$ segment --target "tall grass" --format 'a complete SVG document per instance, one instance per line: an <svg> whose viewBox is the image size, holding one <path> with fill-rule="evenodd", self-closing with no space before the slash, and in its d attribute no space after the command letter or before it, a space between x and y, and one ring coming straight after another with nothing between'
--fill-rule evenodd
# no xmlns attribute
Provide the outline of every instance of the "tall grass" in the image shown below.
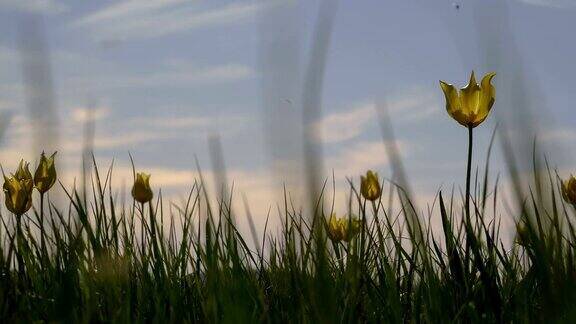
<svg viewBox="0 0 576 324"><path fill-rule="evenodd" d="M545 321L572 322L576 317L576 233L573 227L573 210L559 199L559 178L548 168L545 183L536 171L530 195L514 202L520 206L518 214L508 215L518 221L518 232L512 247L500 238L499 218L488 215L501 215L498 199L498 181L489 186L488 172L472 185L471 217L462 217L466 213L453 193L438 192L434 205L426 215L420 215L423 240L415 240L407 227L406 216L414 212L410 199L391 199L403 191L393 183L385 182L383 196L373 203L362 198L354 180L349 181L351 195L350 212L366 220L360 234L349 243L334 243L325 236L325 209L319 202L314 221L293 206L287 192L279 215L282 219L281 235L271 235L267 223L260 236L248 211L252 232L251 238L242 237L230 216L231 195L214 206L200 179L192 185L186 205L176 209L168 209L160 194L150 203L121 206L112 189L112 166L103 174L95 164L89 197L83 197L80 191L62 186L68 198L68 206L57 206L47 197L43 211L33 209L21 217L19 234L15 215L3 214L0 235L0 318L5 322L59 321L64 322L142 322L147 321L192 322L434 322L538 322ZM431 217L441 218L442 231L431 231ZM45 248L41 248L38 233L42 223L45 227Z"/></svg>

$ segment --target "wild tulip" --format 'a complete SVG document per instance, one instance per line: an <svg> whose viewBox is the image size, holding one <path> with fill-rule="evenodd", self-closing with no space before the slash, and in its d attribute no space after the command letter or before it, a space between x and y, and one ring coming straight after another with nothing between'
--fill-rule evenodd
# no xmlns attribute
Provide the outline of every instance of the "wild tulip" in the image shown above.
<svg viewBox="0 0 576 324"><path fill-rule="evenodd" d="M33 180L32 175L29 169L29 163L23 160L20 161L17 171L13 174L13 175L16 180Z"/></svg>
<svg viewBox="0 0 576 324"><path fill-rule="evenodd" d="M32 200L31 196L33 187L33 181L30 179L19 179L14 175L9 178L4 176L5 181L3 187L5 194L5 204L8 210L18 216L20 216L29 210L32 204Z"/></svg>
<svg viewBox="0 0 576 324"><path fill-rule="evenodd" d="M576 205L576 179L575 177L571 175L569 179L565 181L562 181L562 196L565 201L573 205Z"/></svg>
<svg viewBox="0 0 576 324"><path fill-rule="evenodd" d="M343 237L343 233L342 229L341 224L337 218L336 219L335 214L332 214L327 223L327 233L329 238L335 243L336 243L341 241Z"/></svg>
<svg viewBox="0 0 576 324"><path fill-rule="evenodd" d="M474 71L472 71L468 85L458 91L454 86L443 81L440 81L440 85L444 93L446 101L446 108L449 115L462 125L468 129L468 146L466 180L465 211L467 221L470 221L470 186L473 140L473 129L484 121L487 117L495 101L495 89L490 82L495 75L494 71L487 74L483 77L480 86L476 81Z"/></svg>
<svg viewBox="0 0 576 324"><path fill-rule="evenodd" d="M495 101L495 87L490 83L495 74L494 72L486 74L482 79L480 85L476 83L474 72L472 71L469 83L463 88L458 91L456 87L441 80L440 84L446 99L446 108L449 115L462 125L466 127L475 127L482 123L487 117Z"/></svg>
<svg viewBox="0 0 576 324"><path fill-rule="evenodd" d="M137 173L135 181L132 190L132 195L135 200L143 204L150 201L153 197L153 193L149 184L150 174Z"/></svg>
<svg viewBox="0 0 576 324"><path fill-rule="evenodd" d="M49 158L46 157L44 152L42 152L39 164L35 172L34 179L34 184L37 190L42 194L48 191L54 184L57 178L54 160L56 153L55 151Z"/></svg>
<svg viewBox="0 0 576 324"><path fill-rule="evenodd" d="M328 237L335 243L342 241L349 242L360 232L361 226L361 221L355 217L336 218L335 214L332 214L330 218L327 223L327 229Z"/></svg>
<svg viewBox="0 0 576 324"><path fill-rule="evenodd" d="M377 200L381 195L381 188L378 177L377 173L368 170L366 176L367 177L361 176L361 193L364 198L368 200L373 201Z"/></svg>

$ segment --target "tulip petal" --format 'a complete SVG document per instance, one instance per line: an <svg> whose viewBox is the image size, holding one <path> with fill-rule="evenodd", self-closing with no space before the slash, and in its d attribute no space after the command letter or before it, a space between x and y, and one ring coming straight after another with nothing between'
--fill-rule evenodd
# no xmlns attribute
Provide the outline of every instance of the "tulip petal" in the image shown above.
<svg viewBox="0 0 576 324"><path fill-rule="evenodd" d="M493 72L491 72L486 74L483 78L481 82L481 87L480 106L487 110L486 115L487 115L493 105L495 101L495 87L491 83L492 78L497 74Z"/></svg>
<svg viewBox="0 0 576 324"><path fill-rule="evenodd" d="M440 81L440 85L444 93L446 101L446 108L449 115L461 124L466 126L466 122L465 117L461 112L461 103L457 88L456 87L443 81Z"/></svg>

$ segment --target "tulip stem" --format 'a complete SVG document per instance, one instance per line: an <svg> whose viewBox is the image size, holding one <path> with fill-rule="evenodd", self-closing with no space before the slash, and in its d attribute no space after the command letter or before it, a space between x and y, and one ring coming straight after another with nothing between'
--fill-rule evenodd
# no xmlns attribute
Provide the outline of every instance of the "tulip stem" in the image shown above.
<svg viewBox="0 0 576 324"><path fill-rule="evenodd" d="M471 167L472 159L473 137L473 127L468 125L468 149L467 166L466 185L465 208L466 215L466 219L470 224L470 189Z"/></svg>
<svg viewBox="0 0 576 324"><path fill-rule="evenodd" d="M17 253L16 253L18 265L19 274L22 278L24 274L24 262L22 256L23 251L22 247L23 243L23 239L22 236L23 234L21 226L21 219L22 215L16 215L15 213L17 223L16 226L16 249Z"/></svg>
<svg viewBox="0 0 576 324"><path fill-rule="evenodd" d="M41 252L43 256L46 254L45 247L45 235L44 222L43 213L44 197L44 193L40 193L40 219L39 224L40 222L41 238Z"/></svg>
<svg viewBox="0 0 576 324"><path fill-rule="evenodd" d="M157 243L156 232L156 223L154 217L154 213L152 203L150 200L148 203L149 209L149 213L151 232L151 237L153 248L154 257L158 259L159 257L159 251ZM144 203L143 206L144 208Z"/></svg>
<svg viewBox="0 0 576 324"><path fill-rule="evenodd" d="M141 210L140 208L141 216L141 252L142 262L144 261L145 251L145 226L144 207L142 202L141 205Z"/></svg>

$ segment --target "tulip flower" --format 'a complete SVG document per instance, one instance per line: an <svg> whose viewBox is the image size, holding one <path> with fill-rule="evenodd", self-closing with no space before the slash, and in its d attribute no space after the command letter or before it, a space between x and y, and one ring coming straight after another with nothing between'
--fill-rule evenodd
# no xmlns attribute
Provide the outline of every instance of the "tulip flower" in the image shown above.
<svg viewBox="0 0 576 324"><path fill-rule="evenodd" d="M18 168L15 174L13 175L16 180L28 180L32 181L32 175L30 171L29 170L29 163L23 160L21 160L19 164Z"/></svg>
<svg viewBox="0 0 576 324"><path fill-rule="evenodd" d="M480 85L476 83L474 72L472 71L469 83L459 91L454 86L443 81L439 81L446 99L446 108L450 116L463 126L474 128L483 122L487 117L495 101L495 89L490 82L495 75L494 71L487 74L482 78Z"/></svg>
<svg viewBox="0 0 576 324"><path fill-rule="evenodd" d="M5 194L5 202L7 209L13 213L17 216L20 216L30 209L32 202L32 198L31 196L33 187L33 183L31 179L18 179L16 175L9 178L4 175L5 181L3 187Z"/></svg>
<svg viewBox="0 0 576 324"><path fill-rule="evenodd" d="M150 175L142 173L137 173L135 181L132 190L132 195L135 200L143 204L150 201L153 197L153 193L150 187L149 183Z"/></svg>
<svg viewBox="0 0 576 324"><path fill-rule="evenodd" d="M524 224L517 224L517 232L515 242L522 246L527 246L529 242L529 232L527 226Z"/></svg>
<svg viewBox="0 0 576 324"><path fill-rule="evenodd" d="M565 181L562 181L562 186L561 188L563 199L567 202L571 204L576 206L576 179L575 177L571 175L569 179Z"/></svg>
<svg viewBox="0 0 576 324"><path fill-rule="evenodd" d="M363 197L368 200L373 201L377 200L381 195L381 188L378 177L377 173L368 170L366 176L367 177L361 176L361 186L360 190Z"/></svg>
<svg viewBox="0 0 576 324"><path fill-rule="evenodd" d="M492 71L483 77L480 85L477 84L473 71L472 71L469 83L459 91L454 86L443 81L440 81L440 85L444 93L446 100L446 108L450 116L468 129L468 144L465 205L466 219L470 223L470 185L473 139L473 129L484 121L487 117L495 101L495 89L490 82L495 75Z"/></svg>
<svg viewBox="0 0 576 324"><path fill-rule="evenodd" d="M39 164L35 172L34 179L34 184L36 188L42 195L50 189L56 181L57 177L54 160L56 153L55 151L49 158L46 158L45 154L46 153L42 152Z"/></svg>
<svg viewBox="0 0 576 324"><path fill-rule="evenodd" d="M360 232L361 226L361 221L355 217L347 218L337 218L333 213L327 223L327 229L328 237L335 243L342 241L349 242Z"/></svg>

